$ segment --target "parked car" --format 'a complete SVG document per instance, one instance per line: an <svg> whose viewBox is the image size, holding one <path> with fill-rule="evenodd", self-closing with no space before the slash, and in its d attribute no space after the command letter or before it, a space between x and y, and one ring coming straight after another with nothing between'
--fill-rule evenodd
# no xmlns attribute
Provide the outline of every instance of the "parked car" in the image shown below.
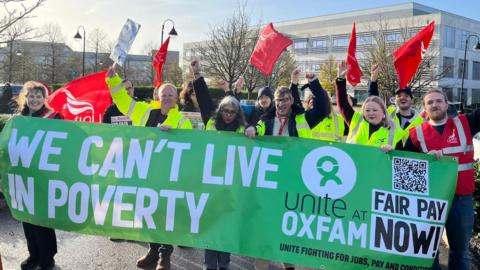
<svg viewBox="0 0 480 270"><path fill-rule="evenodd" d="M16 107L16 102L14 98L16 98L19 94L22 88L22 85L10 84L0 84L0 113L6 114L4 113L6 113L10 114L14 112Z"/></svg>

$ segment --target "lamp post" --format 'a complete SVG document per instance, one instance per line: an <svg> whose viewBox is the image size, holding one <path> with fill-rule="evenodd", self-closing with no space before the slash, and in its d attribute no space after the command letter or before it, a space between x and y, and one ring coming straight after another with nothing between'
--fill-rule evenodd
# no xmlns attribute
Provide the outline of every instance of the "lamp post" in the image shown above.
<svg viewBox="0 0 480 270"><path fill-rule="evenodd" d="M161 45L162 47L163 43L164 27L166 22L171 22L173 26L169 33L169 36L172 37L172 38L177 36L178 35L174 27L175 24L173 20L169 19L167 19L162 23L161 40ZM165 72L164 74L166 74L167 68L166 64L164 68ZM168 51L167 53L167 59L168 57ZM153 57L152 59L152 65L153 63Z"/></svg>
<svg viewBox="0 0 480 270"><path fill-rule="evenodd" d="M81 24L77 29L77 33L75 34L74 39L79 40L80 40L83 38L83 47L82 62L82 76L85 76L85 51L86 33L85 29ZM83 29L83 37L82 36L79 31L81 27L82 31Z"/></svg>
<svg viewBox="0 0 480 270"><path fill-rule="evenodd" d="M467 63L466 57L469 39L472 37L476 37L477 39L477 43L473 48L473 50L477 51L480 50L480 37L474 34L469 34L471 35L468 35L465 41L464 56L463 68L462 73L461 89L460 96L460 112L463 113L463 101L464 83L466 67L466 63Z"/></svg>
<svg viewBox="0 0 480 270"><path fill-rule="evenodd" d="M23 51L19 49L18 48L15 52L16 55L20 57L22 57L22 83L26 82L25 81L25 56L23 55Z"/></svg>
<svg viewBox="0 0 480 270"><path fill-rule="evenodd" d="M166 19L162 24L161 37L161 45L163 44L163 40L165 23L167 22L171 22L173 24L172 28L169 33L169 36L174 37L178 35L174 27L174 21L170 19Z"/></svg>

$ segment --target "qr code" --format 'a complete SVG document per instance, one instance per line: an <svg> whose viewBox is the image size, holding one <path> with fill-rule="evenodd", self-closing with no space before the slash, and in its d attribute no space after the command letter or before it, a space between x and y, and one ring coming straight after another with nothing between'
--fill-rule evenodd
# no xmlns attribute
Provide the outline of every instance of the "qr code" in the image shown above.
<svg viewBox="0 0 480 270"><path fill-rule="evenodd" d="M429 193L428 165L428 161L422 160L412 159L406 158L394 157L392 162L393 170L393 190L428 195Z"/></svg>

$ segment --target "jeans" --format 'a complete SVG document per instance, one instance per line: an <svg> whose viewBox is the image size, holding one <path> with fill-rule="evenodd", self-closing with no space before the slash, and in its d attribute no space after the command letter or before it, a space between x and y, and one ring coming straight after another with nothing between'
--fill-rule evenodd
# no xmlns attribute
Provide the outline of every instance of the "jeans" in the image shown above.
<svg viewBox="0 0 480 270"><path fill-rule="evenodd" d="M472 236L474 217L472 195L460 196L455 195L452 204L450 212L447 218L447 221L445 225L448 241L450 247L449 251L448 268L450 270L470 270L469 242ZM432 269L439 270L438 254L434 262Z"/></svg>

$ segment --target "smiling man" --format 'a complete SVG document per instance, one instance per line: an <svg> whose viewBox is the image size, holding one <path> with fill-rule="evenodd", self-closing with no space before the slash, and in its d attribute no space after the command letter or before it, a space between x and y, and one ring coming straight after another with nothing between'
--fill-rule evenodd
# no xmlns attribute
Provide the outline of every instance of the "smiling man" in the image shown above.
<svg viewBox="0 0 480 270"><path fill-rule="evenodd" d="M448 102L446 96L441 90L430 90L424 95L423 102L428 119L429 120L410 130L410 135L405 146L405 150L431 154L440 159L443 155L458 158L458 173L456 190L445 226L450 248L448 265L449 269L470 270L469 242L472 235L474 217L472 197L475 187L474 183L475 179L474 162L474 149L472 143L472 137L480 131L480 109L468 114L460 114L454 118L447 116ZM437 256L433 269L439 269Z"/></svg>
<svg viewBox="0 0 480 270"><path fill-rule="evenodd" d="M421 116L421 112L416 110L413 108L414 102L413 93L411 88L408 86L402 89L397 89L395 92L395 106L388 107L388 113L396 124L400 127L405 131L405 135L403 138L403 142L405 143L408 137L408 131L413 128L423 123L425 119ZM379 70L378 65L373 65L371 71L371 81L369 87L369 95L379 96L378 85L377 81L378 75Z"/></svg>

